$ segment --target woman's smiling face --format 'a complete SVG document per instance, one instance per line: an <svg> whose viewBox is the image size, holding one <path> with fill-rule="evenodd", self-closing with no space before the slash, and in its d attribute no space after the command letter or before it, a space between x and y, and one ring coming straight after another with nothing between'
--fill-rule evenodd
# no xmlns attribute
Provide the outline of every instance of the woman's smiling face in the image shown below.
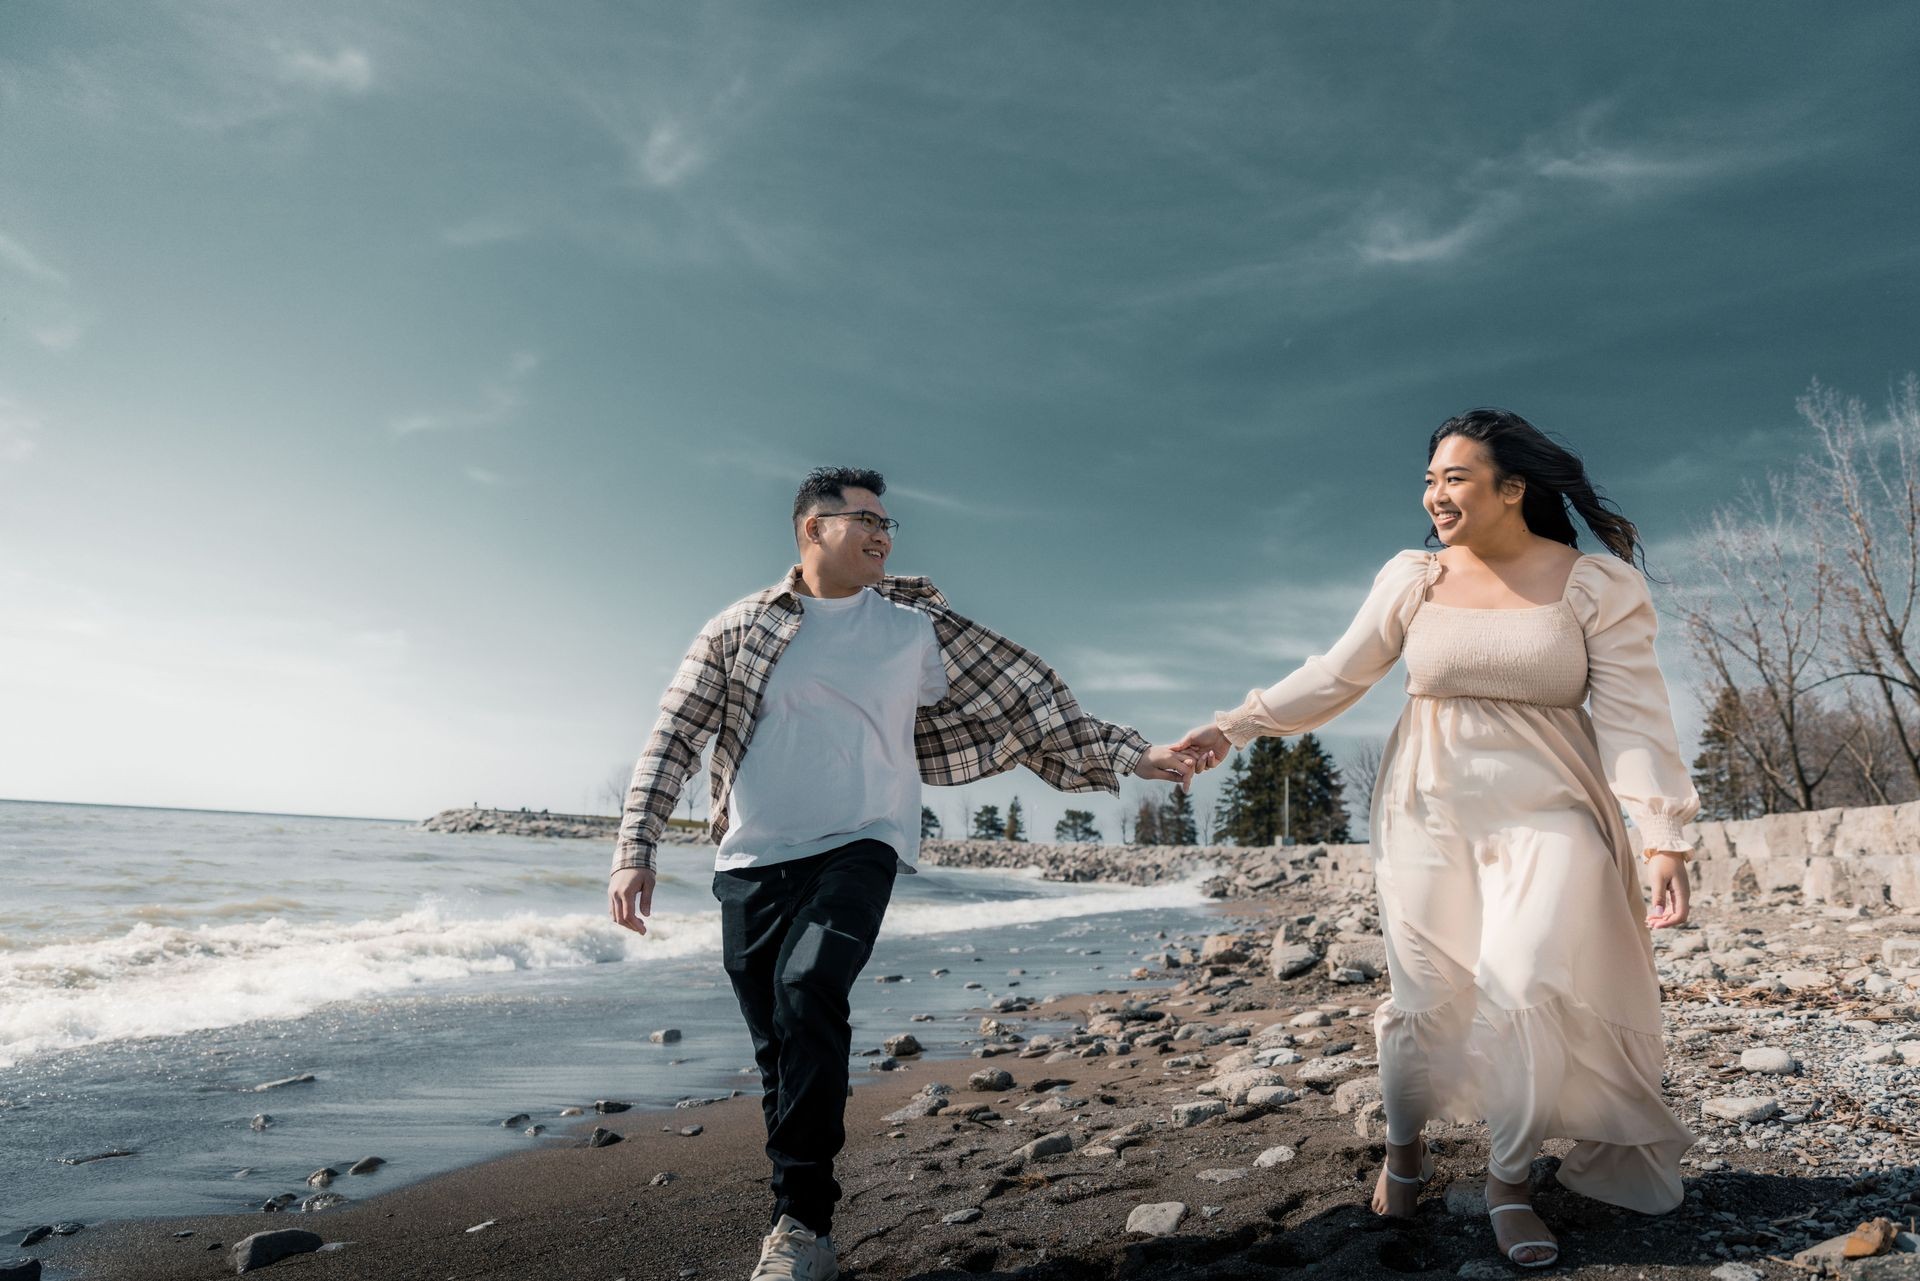
<svg viewBox="0 0 1920 1281"><path fill-rule="evenodd" d="M1476 530L1485 531L1507 517L1510 509L1516 513L1524 491L1524 483L1511 478L1503 485L1497 480L1493 457L1484 444L1460 435L1450 435L1442 440L1433 455L1425 475L1423 504L1441 541L1449 545L1473 539Z"/></svg>

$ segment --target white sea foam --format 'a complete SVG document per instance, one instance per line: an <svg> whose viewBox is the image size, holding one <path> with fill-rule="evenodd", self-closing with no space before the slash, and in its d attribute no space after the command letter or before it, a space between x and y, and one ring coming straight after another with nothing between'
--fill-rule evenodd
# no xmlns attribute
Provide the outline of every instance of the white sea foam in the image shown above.
<svg viewBox="0 0 1920 1281"><path fill-rule="evenodd" d="M333 1002L370 998L480 975L666 959L719 951L718 911L654 915L645 938L623 930L598 913L462 918L431 904L398 916L347 923L292 924L278 918L187 927L143 922L114 937L0 952L0 1068L39 1053L128 1038L175 1035L264 1019L298 1017ZM992 901L894 903L883 936L901 938L970 932L1115 912L1191 907L1203 901L1195 882L1150 888L1092 887L1071 894Z"/></svg>

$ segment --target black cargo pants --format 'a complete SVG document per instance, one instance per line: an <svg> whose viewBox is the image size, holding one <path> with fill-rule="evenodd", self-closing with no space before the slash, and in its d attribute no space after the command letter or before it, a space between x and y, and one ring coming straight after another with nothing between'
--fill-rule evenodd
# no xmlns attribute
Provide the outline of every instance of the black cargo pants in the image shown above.
<svg viewBox="0 0 1920 1281"><path fill-rule="evenodd" d="M898 864L893 847L865 839L809 858L715 874L712 888L721 908L724 964L751 1036L762 1082L768 1156L772 1163L773 1219L788 1213L819 1234L829 1233L840 1189L833 1177L833 1162L845 1142L844 1113L849 1081L849 993L870 954L890 897Z"/></svg>

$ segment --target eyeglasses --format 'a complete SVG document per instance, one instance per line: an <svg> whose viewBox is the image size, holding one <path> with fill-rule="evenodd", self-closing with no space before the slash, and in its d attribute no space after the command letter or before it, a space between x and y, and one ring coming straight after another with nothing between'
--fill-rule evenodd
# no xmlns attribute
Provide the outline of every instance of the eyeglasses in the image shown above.
<svg viewBox="0 0 1920 1281"><path fill-rule="evenodd" d="M864 509L851 511L828 513L814 513L819 517L845 517L858 521L864 531L870 534L884 531L890 538L899 529L899 522L895 520Z"/></svg>

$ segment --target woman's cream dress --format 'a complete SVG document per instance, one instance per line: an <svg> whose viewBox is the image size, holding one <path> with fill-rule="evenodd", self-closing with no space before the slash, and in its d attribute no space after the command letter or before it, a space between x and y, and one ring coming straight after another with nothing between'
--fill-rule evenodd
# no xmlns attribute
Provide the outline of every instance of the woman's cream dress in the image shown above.
<svg viewBox="0 0 1920 1281"><path fill-rule="evenodd" d="M1582 556L1560 601L1531 609L1470 609L1425 600L1440 567L1433 553L1404 552L1385 565L1356 620L1333 649L1216 720L1236 747L1262 735L1292 735L1319 726L1353 704L1404 656L1409 700L1385 749L1373 800L1370 829L1392 992L1375 1017L1389 1139L1409 1143L1429 1118L1487 1119L1491 1133L1490 1171L1502 1181L1523 1182L1544 1138L1576 1139L1557 1177L1583 1194L1650 1214L1671 1210L1683 1200L1678 1160L1695 1139L1661 1101L1663 1049L1659 992L1634 846L1619 815L1623 805L1648 849L1687 850L1681 828L1699 805L1678 753L1668 697L1654 654L1655 615L1643 575L1611 554Z"/></svg>

